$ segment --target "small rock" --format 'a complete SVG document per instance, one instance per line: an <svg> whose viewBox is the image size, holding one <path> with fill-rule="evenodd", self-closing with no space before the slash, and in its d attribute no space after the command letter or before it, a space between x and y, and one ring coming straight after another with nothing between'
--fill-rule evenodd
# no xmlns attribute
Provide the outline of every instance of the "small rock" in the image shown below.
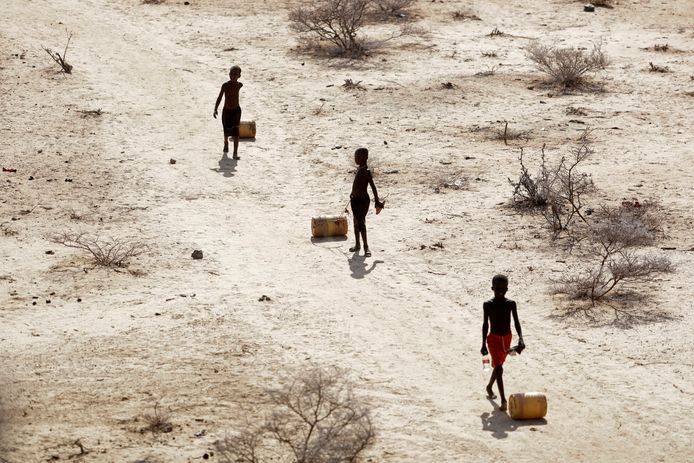
<svg viewBox="0 0 694 463"><path fill-rule="evenodd" d="M200 250L194 250L191 256L193 259L198 260L203 258L203 252Z"/></svg>
<svg viewBox="0 0 694 463"><path fill-rule="evenodd" d="M159 316L162 314L159 312L155 312L154 314L155 316Z"/></svg>
<svg viewBox="0 0 694 463"><path fill-rule="evenodd" d="M35 177L31 176L27 179L31 181L32 180L34 180L34 178Z"/></svg>
<svg viewBox="0 0 694 463"><path fill-rule="evenodd" d="M586 12L594 12L595 10L595 6L589 3L587 4L585 4L584 7L583 11Z"/></svg>
<svg viewBox="0 0 694 463"><path fill-rule="evenodd" d="M45 251L45 254L49 255L53 255L55 254L54 251L50 250L46 250L48 251Z"/></svg>
<svg viewBox="0 0 694 463"><path fill-rule="evenodd" d="M65 178L65 180L63 181L70 183L74 182L73 181L73 179L71 178Z"/></svg>
<svg viewBox="0 0 694 463"><path fill-rule="evenodd" d="M173 165L176 164L177 161L175 159L171 158L169 161L169 164Z"/></svg>
<svg viewBox="0 0 694 463"><path fill-rule="evenodd" d="M81 298L77 298L77 302L82 302L82 299Z"/></svg>

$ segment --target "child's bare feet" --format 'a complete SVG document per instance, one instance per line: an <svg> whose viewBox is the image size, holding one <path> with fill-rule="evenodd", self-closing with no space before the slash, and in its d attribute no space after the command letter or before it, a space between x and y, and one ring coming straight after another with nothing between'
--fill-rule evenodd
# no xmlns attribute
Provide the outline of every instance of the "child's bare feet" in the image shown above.
<svg viewBox="0 0 694 463"><path fill-rule="evenodd" d="M486 389L487 393L487 397L490 399L496 399L497 397L494 393L491 386L488 386Z"/></svg>
<svg viewBox="0 0 694 463"><path fill-rule="evenodd" d="M227 153L229 150L228 145L224 145L223 150L224 153Z"/></svg>
<svg viewBox="0 0 694 463"><path fill-rule="evenodd" d="M349 252L356 252L360 251L361 247L360 245L356 245L354 246L349 248Z"/></svg>
<svg viewBox="0 0 694 463"><path fill-rule="evenodd" d="M506 411L507 409L507 403L506 401L502 401L500 406L499 409L501 411Z"/></svg>
<svg viewBox="0 0 694 463"><path fill-rule="evenodd" d="M241 158L237 155L239 154L234 153L232 157L232 158L237 160Z"/></svg>
<svg viewBox="0 0 694 463"><path fill-rule="evenodd" d="M367 248L365 248L365 257L371 257L371 253L369 249Z"/></svg>

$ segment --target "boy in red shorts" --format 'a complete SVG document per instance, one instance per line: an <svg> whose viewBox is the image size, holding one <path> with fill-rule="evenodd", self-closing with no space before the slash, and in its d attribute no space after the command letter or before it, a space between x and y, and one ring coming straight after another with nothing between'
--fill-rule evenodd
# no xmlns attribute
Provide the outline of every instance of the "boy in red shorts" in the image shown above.
<svg viewBox="0 0 694 463"><path fill-rule="evenodd" d="M500 410L504 411L508 408L503 383L503 364L510 349L512 336L510 325L511 314L513 316L514 324L519 340L516 350L519 354L525 347L522 336L521 328L517 313L516 303L505 297L508 287L508 278L503 275L495 275L492 280L492 289L494 293L494 298L483 303L483 310L484 316L482 329L483 335L483 342L481 350L482 355L491 354L493 371L486 389L489 398L496 399L492 387L496 380L501 400Z"/></svg>

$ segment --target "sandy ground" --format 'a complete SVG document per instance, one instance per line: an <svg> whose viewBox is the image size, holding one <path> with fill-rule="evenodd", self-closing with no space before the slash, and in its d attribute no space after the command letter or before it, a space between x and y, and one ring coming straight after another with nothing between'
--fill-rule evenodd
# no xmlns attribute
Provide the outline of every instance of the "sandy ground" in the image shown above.
<svg viewBox="0 0 694 463"><path fill-rule="evenodd" d="M318 59L298 52L287 22L288 2L212 0L143 5L139 0L5 0L0 25L0 164L18 169L0 176L0 375L2 413L0 461L171 462L199 461L248 409L259 415L263 389L310 364L349 368L358 390L372 405L379 438L367 456L374 462L540 461L683 462L692 452L692 300L693 198L694 16L690 1L626 2L587 15L577 1L523 1L419 2L415 23L430 34L393 41L366 60ZM645 287L650 299L631 307L633 318L601 307L595 320L562 316L565 303L548 295L549 279L567 268L565 252L551 244L539 218L509 209L510 178L518 177L518 145L535 155L544 142L550 155L559 156L586 126L593 128L595 154L586 166L599 190L590 201L612 203L631 198L658 199L666 212L664 246L678 271ZM550 402L546 421L515 422L484 397L479 352L482 302L491 296L489 278L498 271L510 275L509 297L517 300L528 349L506 363L506 392L543 391ZM371 149L376 182L388 202L385 212L368 219L373 258L351 256L348 241L311 242L310 217L339 213L347 199L353 170L351 152L363 144ZM542 86L522 48L533 38L582 47L602 38L613 64L600 77L606 91L560 95ZM242 65L244 118L258 121L258 139L241 144L239 162L221 159L221 123L211 117L215 97L231 63ZM144 240L150 251L119 272L94 266L88 255L48 241L52 233L71 230ZM503 120L533 134L528 142L490 140L478 127L498 127ZM74 74L62 75L40 46L62 49L66 30L75 31L67 57ZM157 435L140 431L156 403L170 415L174 431ZM453 21L453 12L468 9L482 21ZM360 80L364 90L343 90L344 79ZM670 73L648 73L648 62L669 67ZM440 188L450 178L461 178L463 189ZM585 108L586 116L566 115L569 106ZM387 26L368 27L371 36L384 36ZM668 53L646 50L657 43L670 45ZM203 261L189 258L193 249L204 250ZM505 35L489 37L495 26ZM79 455L78 439L88 453Z"/></svg>

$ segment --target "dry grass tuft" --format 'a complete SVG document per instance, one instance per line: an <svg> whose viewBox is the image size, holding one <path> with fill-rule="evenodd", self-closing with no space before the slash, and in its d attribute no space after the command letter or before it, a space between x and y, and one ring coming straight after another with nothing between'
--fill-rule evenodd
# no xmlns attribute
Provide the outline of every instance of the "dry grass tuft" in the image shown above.
<svg viewBox="0 0 694 463"><path fill-rule="evenodd" d="M146 414L142 416L143 419L147 425L140 432L163 433L170 433L173 429L173 425L170 420L170 415L163 413L159 410L159 401L154 406L154 414Z"/></svg>
<svg viewBox="0 0 694 463"><path fill-rule="evenodd" d="M555 46L544 45L534 41L526 49L527 56L535 65L538 70L548 75L552 84L567 88L575 88L584 85L586 77L606 68L608 61L600 43L595 43L592 50L588 52L575 48L559 48Z"/></svg>
<svg viewBox="0 0 694 463"><path fill-rule="evenodd" d="M656 65L651 62L649 62L649 72L664 73L669 73L670 69L666 66L664 66Z"/></svg>
<svg viewBox="0 0 694 463"><path fill-rule="evenodd" d="M64 72L70 75L73 69L73 66L66 62L66 55L73 33L66 30L67 40L62 57L59 52L56 52L51 49L46 47L42 47L45 52L57 63L59 64L63 72Z"/></svg>
<svg viewBox="0 0 694 463"><path fill-rule="evenodd" d="M86 251L92 255L96 264L101 266L113 268L126 267L130 258L136 257L145 253L149 250L149 246L145 243L141 241L130 239L121 239L117 238L103 239L99 236L92 237L83 232L63 232L50 237L50 241L67 247L79 249Z"/></svg>

